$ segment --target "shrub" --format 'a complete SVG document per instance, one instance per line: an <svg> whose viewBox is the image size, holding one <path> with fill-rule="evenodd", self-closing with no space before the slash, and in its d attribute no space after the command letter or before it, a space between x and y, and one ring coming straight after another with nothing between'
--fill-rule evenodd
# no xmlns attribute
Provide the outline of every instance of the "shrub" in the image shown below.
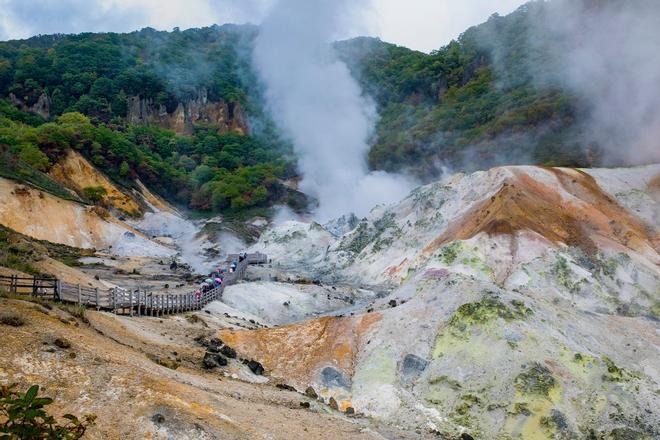
<svg viewBox="0 0 660 440"><path fill-rule="evenodd" d="M91 186L89 187L85 187L83 190L84 197L94 204L101 202L107 193L106 189L101 186Z"/></svg>
<svg viewBox="0 0 660 440"><path fill-rule="evenodd" d="M18 327L24 325L25 323L24 319L16 313L11 312L9 313L4 313L0 314L0 323L11 326Z"/></svg>
<svg viewBox="0 0 660 440"><path fill-rule="evenodd" d="M63 417L67 421L62 425L44 410L44 407L53 403L53 399L46 397L38 397L39 385L32 385L24 395L14 390L15 385L0 386L0 434L0 438L17 439L69 439L73 440L81 438L89 426L93 425L96 418L96 415L85 415L81 422L76 416L66 413Z"/></svg>

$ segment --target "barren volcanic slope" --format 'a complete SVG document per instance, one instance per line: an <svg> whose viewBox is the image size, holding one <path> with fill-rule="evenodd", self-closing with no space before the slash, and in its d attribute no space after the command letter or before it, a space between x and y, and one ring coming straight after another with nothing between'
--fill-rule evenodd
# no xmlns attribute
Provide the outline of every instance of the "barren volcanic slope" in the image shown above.
<svg viewBox="0 0 660 440"><path fill-rule="evenodd" d="M660 165L626 169L565 169L530 167L504 167L453 178L416 189L400 203L375 207L365 219L343 218L326 225L289 221L264 232L252 250L267 252L273 264L249 269L247 282L228 287L222 300L189 315L159 318L119 316L88 310L85 321L56 306L50 309L11 299L0 299L0 314L18 314L26 323L18 328L0 324L0 383L41 384L56 401L53 412L97 413L98 424L89 431L89 438L426 438L526 439L545 438L648 439L660 437L660 327L660 265L658 225L660 218ZM169 272L162 260L195 234L152 237L185 221L151 194L118 192L103 217L95 209L7 181L0 181L5 203L0 211L0 222L28 236L85 247L105 247L89 266L69 267L46 257L32 264L70 281L90 284L143 285L165 276L159 284L179 282L184 272ZM203 348L198 343L215 335L238 353L223 367L202 371ZM142 219L121 221L117 210L126 201L150 212ZM256 375L239 359L256 360L266 369L264 375ZM70 188L106 182L100 174L92 182L62 181ZM73 155L60 165L93 170ZM273 385L318 395L323 402ZM12 244L15 250L30 243L26 236ZM53 345L56 338L68 339L70 348Z"/></svg>
<svg viewBox="0 0 660 440"><path fill-rule="evenodd" d="M631 169L585 170L526 167L501 167L418 188L399 204L376 207L355 229L337 238L316 224L289 222L264 234L255 249L266 252L274 260L283 262L278 269L330 282L367 286L386 293L343 316L326 317L272 329L221 331L220 337L244 356L260 360L271 375L301 390L310 385L324 398L334 397L342 408L349 408L413 432L453 436L466 432L476 438L658 438L660 434L660 342L658 338L660 306L658 165Z"/></svg>

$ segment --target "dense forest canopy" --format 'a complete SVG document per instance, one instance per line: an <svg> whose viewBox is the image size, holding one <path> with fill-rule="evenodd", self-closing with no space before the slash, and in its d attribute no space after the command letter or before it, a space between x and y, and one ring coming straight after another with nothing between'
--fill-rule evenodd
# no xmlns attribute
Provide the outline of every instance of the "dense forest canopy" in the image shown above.
<svg viewBox="0 0 660 440"><path fill-rule="evenodd" d="M137 179L174 202L193 209L207 211L239 212L278 203L288 203L295 209L304 209L305 199L282 185L281 181L295 175L295 163L291 160L290 147L279 138L271 123L261 112L258 102L260 92L245 55L255 30L252 26L227 26L161 33L150 28L128 34L94 34L39 36L28 40L0 43L0 95L6 99L0 103L0 147L3 157L3 176L39 181L48 188L56 187L43 174L70 148L81 152L95 165L124 187L131 187ZM240 102L253 120L254 128L250 134L224 133L212 124L197 124L192 135L183 136L157 126L130 125L126 122L128 97L135 96L149 100L171 112L181 103L194 98L204 89L209 101ZM7 99L18 100L25 110L35 106L43 95L50 101L48 120L17 109Z"/></svg>
<svg viewBox="0 0 660 440"><path fill-rule="evenodd" d="M126 117L128 96L139 96L152 99L171 108L177 102L194 96L201 87L209 91L209 100L246 101L248 96L259 95L255 87L256 82L249 67L247 53L256 28L249 26L224 25L183 31L165 32L148 28L128 34L104 33L100 34L58 35L38 36L25 40L0 43L0 94L7 96L11 93L32 106L43 92L52 99L51 112L54 117L66 112L76 111L107 121L114 117Z"/></svg>
<svg viewBox="0 0 660 440"><path fill-rule="evenodd" d="M205 211L242 211L283 202L304 210L305 200L282 183L296 174L292 151L264 110L261 87L251 64L251 49L258 27L226 25L182 31L165 32L147 29L127 34L48 35L0 43L0 167L2 175L46 184L46 173L68 147L79 151L121 185L130 187L138 177L154 190L181 205ZM598 144L586 142L580 121L581 101L552 79L554 47L532 44L530 25L544 13L545 2L531 2L506 17L494 15L484 24L468 29L455 41L429 55L369 38L358 38L334 44L365 92L375 100L380 114L368 159L370 168L411 173L425 181L440 174L444 166L472 169L506 163L588 166L599 162ZM130 97L146 99L168 112L198 95L202 89L210 101L239 103L249 118L250 131L246 133L224 132L211 124L197 123L193 133L178 134L158 126L129 123L127 116ZM45 118L35 115L45 101L49 106Z"/></svg>

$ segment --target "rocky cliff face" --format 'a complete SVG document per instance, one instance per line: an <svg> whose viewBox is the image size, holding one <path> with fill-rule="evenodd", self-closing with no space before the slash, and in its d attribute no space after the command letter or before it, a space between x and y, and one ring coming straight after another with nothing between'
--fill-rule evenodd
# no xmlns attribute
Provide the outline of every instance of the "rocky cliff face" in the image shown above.
<svg viewBox="0 0 660 440"><path fill-rule="evenodd" d="M156 104L150 99L134 96L129 98L127 120L133 124L154 124L164 128L173 130L179 134L193 134L193 124L202 122L220 125L219 131L223 133L233 132L244 134L248 133L247 119L238 102L210 101L206 90L201 89L195 98L184 102L179 102L174 112L168 112L165 106Z"/></svg>
<svg viewBox="0 0 660 440"><path fill-rule="evenodd" d="M32 105L28 103L29 99L22 99L18 98L15 94L11 93L9 95L9 100L21 110L27 112L37 114L41 116L45 119L48 119L50 116L50 110L51 102L50 97L43 92Z"/></svg>
<svg viewBox="0 0 660 440"><path fill-rule="evenodd" d="M377 207L351 231L337 238L316 224L288 222L263 235L254 249L263 251L284 270L332 282L378 286L388 294L350 310L351 316L324 318L273 329L220 332L220 338L236 346L240 356L261 360L271 375L300 389L310 385L327 400L331 395L341 408L349 408L416 432L437 432L453 439L466 432L475 438L658 438L660 434L660 384L658 324L660 317L660 245L658 232L660 165L632 169L604 170L553 169L534 167L502 167L424 186L397 204ZM316 348L326 337L342 346Z"/></svg>

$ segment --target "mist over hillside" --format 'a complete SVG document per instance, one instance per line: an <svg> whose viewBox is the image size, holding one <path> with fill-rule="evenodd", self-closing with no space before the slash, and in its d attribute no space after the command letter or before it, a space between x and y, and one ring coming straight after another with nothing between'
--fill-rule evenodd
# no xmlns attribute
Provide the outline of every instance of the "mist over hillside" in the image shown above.
<svg viewBox="0 0 660 440"><path fill-rule="evenodd" d="M128 34L53 35L0 43L0 96L7 101L3 116L7 120L39 126L69 112L81 112L95 124L117 133L141 132L128 138L144 158L127 160L96 139L79 149L100 167L123 168L123 185L138 177L178 205L208 212L256 210L283 203L301 212L312 206L326 218L398 198L416 182L433 180L448 170L476 170L502 164L526 164L584 166L645 164L660 160L654 144L659 124L654 110L660 100L655 86L660 70L653 52L660 38L654 19L660 15L657 2L534 1L505 16L493 15L486 23L468 29L456 40L428 55L367 37L332 43L332 36L351 24L364 3L336 4L321 14L328 19L319 24L317 9L292 0L276 3L262 27L229 25L170 32L146 29ZM2 149L45 171L59 154L43 136L35 142L5 136ZM237 192L222 185L229 175L240 188ZM316 201L309 204L295 190L298 186ZM11 106L44 119L36 119L8 110ZM296 185L281 185L297 174ZM294 18L288 24L277 16Z"/></svg>
<svg viewBox="0 0 660 440"><path fill-rule="evenodd" d="M337 48L367 93L378 101L380 115L369 156L371 168L389 170L407 169L422 178L439 175L443 167L470 170L487 168L495 164L533 164L583 166L651 163L660 160L657 146L650 146L646 139L658 137L657 121L652 110L659 102L657 83L660 65L653 52L660 36L656 23L660 13L658 2L574 2L573 1L530 2L508 16L493 15L486 23L468 29L455 41L429 55L368 38L339 42Z"/></svg>

